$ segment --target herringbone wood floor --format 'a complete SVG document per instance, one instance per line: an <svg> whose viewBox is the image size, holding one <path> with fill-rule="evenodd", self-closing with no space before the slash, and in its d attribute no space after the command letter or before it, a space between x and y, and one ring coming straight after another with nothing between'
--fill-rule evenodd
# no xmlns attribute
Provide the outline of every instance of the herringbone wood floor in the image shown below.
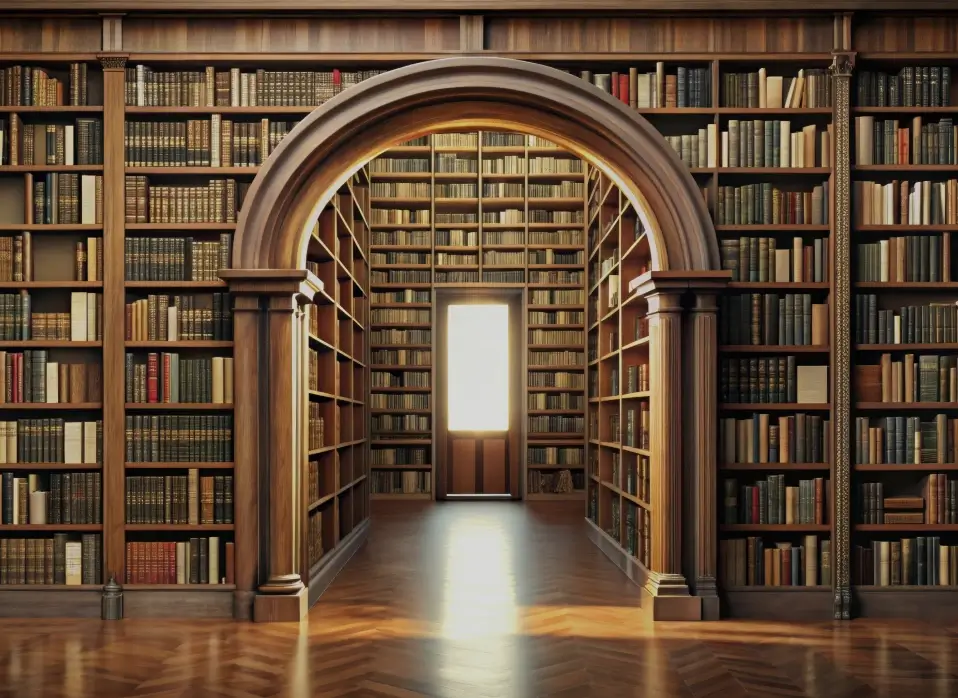
<svg viewBox="0 0 958 698"><path fill-rule="evenodd" d="M638 591L584 538L580 507L565 510L500 503L466 502L442 505L392 504L376 508L370 539L310 613L308 624L276 626L215 622L0 621L0 698L229 697L300 696L374 698L550 696L558 698L808 696L860 698L871 696L942 698L958 696L958 628L904 623L855 622L836 626L826 622L801 625L724 621L719 623L650 625L637 607Z"/></svg>

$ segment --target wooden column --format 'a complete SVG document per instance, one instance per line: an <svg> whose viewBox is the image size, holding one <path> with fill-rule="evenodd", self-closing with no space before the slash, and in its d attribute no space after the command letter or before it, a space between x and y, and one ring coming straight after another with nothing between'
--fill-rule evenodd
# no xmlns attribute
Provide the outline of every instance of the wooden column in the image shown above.
<svg viewBox="0 0 958 698"><path fill-rule="evenodd" d="M680 290L652 288L646 296L648 304L651 405L650 421L652 526L651 537L651 569L645 589L653 596L653 616L655 620L698 620L701 616L701 603L691 595L682 570L682 451L683 430L677 426L682 424L682 307Z"/></svg>
<svg viewBox="0 0 958 698"><path fill-rule="evenodd" d="M301 492L300 473L304 451L301 425L306 375L302 371L303 301L310 301L322 284L304 270L226 270L220 273L237 297L234 335L236 435L236 498L259 509L258 522L248 518L237 531L237 548L242 548L243 556L237 553L237 601L247 604L254 575L258 583L251 613L254 621L298 621L307 613L307 591L300 576ZM254 526L260 531L256 538Z"/></svg>
<svg viewBox="0 0 958 698"><path fill-rule="evenodd" d="M103 304L102 332L103 348L103 547L105 581L113 574L121 584L125 581L125 445L124 405L125 397L124 372L125 349L124 188L124 167L125 55L101 54L100 59L103 70L104 95L103 108L104 133L103 212Z"/></svg>
<svg viewBox="0 0 958 698"><path fill-rule="evenodd" d="M687 380L685 394L688 398L684 413L692 435L687 439L686 470L688 480L684 488L686 505L690 508L685 518L686 530L690 532L685 558L691 564L687 569L694 594L701 599L703 620L717 620L719 616L719 603L716 586L716 528L717 375L717 294L712 292L696 292L688 319L689 335L684 356L688 363L685 373Z"/></svg>
<svg viewBox="0 0 958 698"><path fill-rule="evenodd" d="M830 71L832 76L834 140L834 164L832 243L833 284L830 303L832 307L832 355L831 359L833 418L834 430L832 438L834 482L833 503L833 536L831 557L833 561L834 615L835 620L849 620L851 612L850 557L850 492L851 462L850 445L852 433L851 418L851 271L850 121L850 95L854 53L835 53Z"/></svg>

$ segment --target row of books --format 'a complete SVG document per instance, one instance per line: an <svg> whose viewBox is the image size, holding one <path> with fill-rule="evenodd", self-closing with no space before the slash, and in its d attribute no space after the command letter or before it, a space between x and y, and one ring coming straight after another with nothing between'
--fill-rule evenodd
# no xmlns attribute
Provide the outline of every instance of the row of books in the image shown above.
<svg viewBox="0 0 958 698"><path fill-rule="evenodd" d="M580 416L550 415L528 416L528 432L533 433L583 433L585 426L584 418Z"/></svg>
<svg viewBox="0 0 958 698"><path fill-rule="evenodd" d="M321 559L326 552L323 541L323 524L322 526L323 513L321 509L316 509L308 514L306 535L307 537L307 558L311 568Z"/></svg>
<svg viewBox="0 0 958 698"><path fill-rule="evenodd" d="M126 546L126 574L125 581L126 585L145 584L181 585L190 584L234 584L234 566L235 554L234 543L222 541L219 536L205 537L192 537L187 541L127 541Z"/></svg>
<svg viewBox="0 0 958 698"><path fill-rule="evenodd" d="M829 304L813 302L812 294L753 293L720 296L719 344L746 345L802 346L827 346L829 341Z"/></svg>
<svg viewBox="0 0 958 698"><path fill-rule="evenodd" d="M530 371L528 374L528 387L551 388L584 389L585 385L583 374L559 371L546 372L540 371Z"/></svg>
<svg viewBox="0 0 958 698"><path fill-rule="evenodd" d="M395 350L387 349L378 349L372 351L370 355L370 361L373 366L380 365L421 366L427 367L432 365L432 352L429 350L413 350L399 349Z"/></svg>
<svg viewBox="0 0 958 698"><path fill-rule="evenodd" d="M427 290L403 289L392 291L373 291L369 293L369 299L372 304L392 303L431 303L431 292Z"/></svg>
<svg viewBox="0 0 958 698"><path fill-rule="evenodd" d="M864 402L903 403L926 402L958 402L958 357L952 356L924 355L905 354L900 361L893 361L891 354L881 354L879 365L856 365L855 372L857 399Z"/></svg>
<svg viewBox="0 0 958 698"><path fill-rule="evenodd" d="M191 237L126 237L124 241L124 258L125 280L132 281L219 281L219 271L230 267L232 235L223 232L217 241L197 240Z"/></svg>
<svg viewBox="0 0 958 698"><path fill-rule="evenodd" d="M202 403L233 404L233 357L185 358L176 353L147 353L145 362L140 362L135 354L127 352L125 362L125 383L126 387L125 402L130 403Z"/></svg>
<svg viewBox="0 0 958 698"><path fill-rule="evenodd" d="M2 475L2 495L0 499L0 521L5 525L88 524L102 524L102 481L100 472L32 473L24 477L5 471Z"/></svg>
<svg viewBox="0 0 958 698"><path fill-rule="evenodd" d="M911 305L893 309L879 309L879 302L877 294L855 294L854 299L854 342L863 344L955 343L958 339L958 306L953 302L930 303L925 305Z"/></svg>
<svg viewBox="0 0 958 698"><path fill-rule="evenodd" d="M829 257L827 240L818 238L806 245L802 238L793 238L790 245L779 246L779 241L772 237L749 237L743 236L737 239L724 239L720 241L720 254L723 268L732 272L731 282L829 282Z"/></svg>
<svg viewBox="0 0 958 698"><path fill-rule="evenodd" d="M719 420L719 462L725 464L774 463L827 463L831 453L831 421L821 416L803 413L775 416L765 413L756 413L746 418L723 418Z"/></svg>
<svg viewBox="0 0 958 698"><path fill-rule="evenodd" d="M233 415L175 415L126 415L125 420L125 461L130 462L231 462L233 458Z"/></svg>
<svg viewBox="0 0 958 698"><path fill-rule="evenodd" d="M424 324L429 324L431 321L431 311L427 309L419 309L381 308L371 310L371 319L374 324L399 323Z"/></svg>
<svg viewBox="0 0 958 698"><path fill-rule="evenodd" d="M913 182L895 179L889 182L859 181L852 182L853 206L853 220L859 225L950 225L958 223L958 180L934 181L929 180Z"/></svg>
<svg viewBox="0 0 958 698"><path fill-rule="evenodd" d="M246 73L239 68L220 70L208 65L201 71L157 71L142 63L125 69L125 102L129 106L315 106L323 104L341 91L382 72L371 70L349 72L336 69L325 71L271 71L260 69Z"/></svg>
<svg viewBox="0 0 958 698"><path fill-rule="evenodd" d="M427 252L399 252L392 251L388 252L371 252L369 258L370 265L401 264L430 264L432 260L432 255ZM449 262L437 262L441 264Z"/></svg>
<svg viewBox="0 0 958 698"><path fill-rule="evenodd" d="M827 478L800 479L798 486L785 485L785 474L773 474L750 485L740 485L738 479L730 478L723 480L723 520L725 524L819 524L828 523L831 497L830 482Z"/></svg>
<svg viewBox="0 0 958 698"><path fill-rule="evenodd" d="M579 72L580 78L590 82L598 88L634 108L708 108L712 102L711 66L693 67L677 66L674 74L667 72L664 62L656 62L656 72L639 73L637 67L630 67L627 71L606 73L594 73L586 69Z"/></svg>
<svg viewBox="0 0 958 698"><path fill-rule="evenodd" d="M584 272L563 270L555 271L529 270L529 283L537 284L578 285L584 285L586 277ZM533 251L530 251L530 264L542 263L532 261L535 257L531 256Z"/></svg>
<svg viewBox="0 0 958 698"><path fill-rule="evenodd" d="M583 344L585 340L585 333L580 330L555 330L535 329L528 331L528 342L530 346L544 344L556 344L579 345Z"/></svg>
<svg viewBox="0 0 958 698"><path fill-rule="evenodd" d="M873 541L867 546L855 545L852 554L852 583L858 585L888 587L897 586L958 586L958 546L942 544L939 536L919 536L889 541Z"/></svg>
<svg viewBox="0 0 958 698"><path fill-rule="evenodd" d="M432 473L428 471L375 470L369 474L370 488L370 494L429 494L432 490Z"/></svg>
<svg viewBox="0 0 958 698"><path fill-rule="evenodd" d="M854 463L859 464L921 464L954 463L957 455L955 445L958 441L958 419L951 418L944 414L938 414L931 418L911 417L901 415L874 418L860 417L855 418L855 444Z"/></svg>
<svg viewBox="0 0 958 698"><path fill-rule="evenodd" d="M126 121L124 132L125 163L127 167L255 167L261 165L282 140L296 125L297 121L276 121L265 118L252 122L232 121L214 113L209 120L194 119L183 122Z"/></svg>
<svg viewBox="0 0 958 698"><path fill-rule="evenodd" d="M24 123L16 113L10 115L9 126L4 119L0 119L0 165L25 166L60 165L98 165L103 163L103 127L101 119L89 118L77 118L74 124L42 124Z"/></svg>
<svg viewBox="0 0 958 698"><path fill-rule="evenodd" d="M370 333L370 340L373 345L393 345L397 346L410 344L417 345L431 345L432 341L431 333L431 329L403 329L392 328L388 329L373 329Z"/></svg>
<svg viewBox="0 0 958 698"><path fill-rule="evenodd" d="M714 213L715 225L828 225L830 220L829 209L829 183L826 181L808 191L784 190L770 183L759 183L740 186L719 186Z"/></svg>
<svg viewBox="0 0 958 698"><path fill-rule="evenodd" d="M374 432L427 432L431 431L431 417L427 415L373 415L371 422L371 427Z"/></svg>
<svg viewBox="0 0 958 698"><path fill-rule="evenodd" d="M233 523L233 475L201 475L197 469L189 469L187 475L143 476L127 476L125 494L125 521L130 524L154 524L159 523L196 525Z"/></svg>
<svg viewBox="0 0 958 698"><path fill-rule="evenodd" d="M486 265L500 265L521 266L526 263L525 256L525 252L519 251L501 251L494 250L490 251L484 251L483 256L483 263Z"/></svg>
<svg viewBox="0 0 958 698"><path fill-rule="evenodd" d="M311 402L308 407L308 421L307 425L308 447L311 450L322 448L325 446L325 419L321 413L322 406L316 402Z"/></svg>
<svg viewBox="0 0 958 698"><path fill-rule="evenodd" d="M528 393L527 408L530 410L582 410L585 406L585 397L580 393L533 393Z"/></svg>
<svg viewBox="0 0 958 698"><path fill-rule="evenodd" d="M803 545L798 545L792 542L767 542L761 536L719 540L720 567L723 586L727 588L750 586L832 586L832 564L830 539L820 539L813 534L802 537Z"/></svg>
<svg viewBox="0 0 958 698"><path fill-rule="evenodd" d="M951 524L958 523L958 502L955 497L958 492L958 481L949 478L946 473L932 473L902 489L909 490L914 493L892 496L884 496L884 482L871 482L859 483L856 490L857 500L857 521L866 524Z"/></svg>
<svg viewBox="0 0 958 698"><path fill-rule="evenodd" d="M371 465L376 466L403 465L412 464L419 465L428 464L430 461L430 456L427 449L419 447L391 447L389 448L373 448L371 451Z"/></svg>
<svg viewBox="0 0 958 698"><path fill-rule="evenodd" d="M529 306L548 305L582 305L585 301L585 291L581 289L559 290L554 290L534 289L529 292Z"/></svg>
<svg viewBox="0 0 958 698"><path fill-rule="evenodd" d="M102 339L102 294L87 292L70 292L70 312L37 312L32 309L32 299L29 292L22 290L16 294L0 294L0 339L8 341L15 340L98 341Z"/></svg>
<svg viewBox="0 0 958 698"><path fill-rule="evenodd" d="M951 118L944 118L936 123L923 124L923 119L920 115L911 119L912 128L900 127L897 119L876 120L871 116L855 117L855 164L860 165L941 165L956 164L956 142L958 134Z"/></svg>
<svg viewBox="0 0 958 698"><path fill-rule="evenodd" d="M207 184L198 186L182 185L153 185L145 175L126 175L125 180L125 223L163 223L170 224L193 223L235 223L243 200L250 184L230 178L209 180Z"/></svg>
<svg viewBox="0 0 958 698"><path fill-rule="evenodd" d="M578 351L567 351L557 350L555 351L529 351L527 360L528 366L532 367L543 366L581 366L585 364L585 353Z"/></svg>
<svg viewBox="0 0 958 698"><path fill-rule="evenodd" d="M536 446L529 446L527 450L527 461L530 466L539 465L582 465L584 462L584 451L582 447Z"/></svg>
<svg viewBox="0 0 958 698"><path fill-rule="evenodd" d="M100 364L71 364L48 361L48 350L27 350L23 352L12 352L0 351L0 403L77 403L100 402L102 398L102 375Z"/></svg>
<svg viewBox="0 0 958 698"><path fill-rule="evenodd" d="M422 284L430 284L433 282L432 277L432 272L428 270L396 270L392 269L387 271L381 270L374 270L370 271L370 280L372 284L401 284L405 283Z"/></svg>
<svg viewBox="0 0 958 698"><path fill-rule="evenodd" d="M582 492L585 487L585 474L580 470L528 470L526 483L528 493L533 494L543 493L548 494L570 494L577 491Z"/></svg>
<svg viewBox="0 0 958 698"><path fill-rule="evenodd" d="M830 77L826 69L811 68L799 70L796 76L781 76L769 75L765 67L746 73L723 73L722 78L722 106L740 108L819 108L831 106Z"/></svg>
<svg viewBox="0 0 958 698"><path fill-rule="evenodd" d="M394 394L378 393L374 393L369 396L369 407L373 409L408 409L423 410L430 409L430 397L428 393Z"/></svg>
<svg viewBox="0 0 958 698"><path fill-rule="evenodd" d="M824 404L828 402L828 367L821 365L797 365L796 356L758 357L744 359L721 358L720 363L719 386L719 400L723 403L773 403Z"/></svg>
<svg viewBox="0 0 958 698"><path fill-rule="evenodd" d="M100 534L81 534L78 540L71 540L68 533L55 533L51 538L0 538L0 585L19 585L34 584L75 586L84 585L99 585L103 583L102 568L102 538Z"/></svg>
<svg viewBox="0 0 958 698"><path fill-rule="evenodd" d="M11 65L0 69L0 106L84 106L89 104L87 63L70 63L67 72L51 71L46 68L27 65Z"/></svg>
<svg viewBox="0 0 958 698"><path fill-rule="evenodd" d="M102 420L80 422L68 421L58 418L24 419L0 422L0 463L42 463L91 464L102 463Z"/></svg>
<svg viewBox="0 0 958 698"><path fill-rule="evenodd" d="M151 294L146 298L125 304L127 341L227 341L232 339L233 328L230 295L226 293L213 293L204 296L194 295L179 295Z"/></svg>
<svg viewBox="0 0 958 698"><path fill-rule="evenodd" d="M900 69L896 74L883 71L856 71L856 89L857 105L861 107L915 107L950 106L951 84L951 68L947 66L909 66Z"/></svg>
<svg viewBox="0 0 958 698"><path fill-rule="evenodd" d="M729 119L727 130L721 133L721 166L725 168L797 168L830 167L833 134L831 124L820 131L820 127L813 124L798 127L802 130L792 131L792 123L787 120L747 120Z"/></svg>
<svg viewBox="0 0 958 698"><path fill-rule="evenodd" d="M48 225L62 224L103 225L103 179L101 175L95 175L60 173L48 173L28 176L28 189L27 193L32 204L32 223Z"/></svg>
<svg viewBox="0 0 958 698"><path fill-rule="evenodd" d="M856 280L866 282L950 282L952 261L950 232L937 234L918 235L895 237L871 243L856 244Z"/></svg>

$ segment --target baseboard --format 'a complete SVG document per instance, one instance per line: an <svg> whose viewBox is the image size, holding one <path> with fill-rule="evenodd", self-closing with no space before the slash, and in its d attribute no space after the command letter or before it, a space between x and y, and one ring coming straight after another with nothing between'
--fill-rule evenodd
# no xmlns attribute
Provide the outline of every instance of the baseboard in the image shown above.
<svg viewBox="0 0 958 698"><path fill-rule="evenodd" d="M958 604L954 603L955 587L877 587L855 589L853 595L854 617L892 619L902 619L931 622L954 622L958 617ZM829 598L834 598L830 593Z"/></svg>
<svg viewBox="0 0 958 698"><path fill-rule="evenodd" d="M592 542L635 584L644 588L648 578L648 571L634 558L630 555L589 519L585 519L587 535Z"/></svg>
<svg viewBox="0 0 958 698"><path fill-rule="evenodd" d="M168 590L131 590L123 592L124 618L215 618L228 619L234 617L233 590L211 591L203 590L199 591L170 589Z"/></svg>
<svg viewBox="0 0 958 698"><path fill-rule="evenodd" d="M370 520L367 518L344 538L340 544L326 560L321 561L321 565L316 572L310 575L308 591L308 607L312 607L355 553L359 550L367 538Z"/></svg>
<svg viewBox="0 0 958 698"><path fill-rule="evenodd" d="M19 590L4 590L0 587L0 617L9 618L100 618L102 593L101 589L87 590L45 590L41 591Z"/></svg>
<svg viewBox="0 0 958 698"><path fill-rule="evenodd" d="M753 590L720 591L722 603L722 616L728 618L775 620L788 621L795 620L820 621L833 618L833 593L831 589L807 589L800 587L792 587L785 591L771 590L767 587L757 587Z"/></svg>

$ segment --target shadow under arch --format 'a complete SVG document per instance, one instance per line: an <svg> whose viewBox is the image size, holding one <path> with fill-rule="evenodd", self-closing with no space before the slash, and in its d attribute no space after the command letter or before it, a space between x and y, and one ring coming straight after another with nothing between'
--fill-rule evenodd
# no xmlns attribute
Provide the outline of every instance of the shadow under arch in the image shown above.
<svg viewBox="0 0 958 698"><path fill-rule="evenodd" d="M650 328L656 339L651 430L663 437L652 449L662 486L655 491L653 531L662 532L661 546L653 542L653 570L645 577L656 596L690 599L682 568L682 434L667 427L681 422L683 400L696 401L696 392L683 399L682 305L678 298L690 278L721 276L716 233L698 185L665 139L638 112L575 76L531 62L491 57L456 57L418 63L387 72L349 88L310 114L280 142L258 173L244 201L234 237L231 269L221 272L234 298L234 508L245 513L235 521L235 616L260 620L296 620L306 614L308 595L302 581L305 548L300 487L305 432L303 370L307 343L302 300L313 300L317 280L305 271L306 250L316 217L352 172L391 146L434 131L501 130L526 132L560 144L604 171L631 200L649 235L653 275L661 274L672 295L654 300L660 320ZM704 326L713 343L702 342L695 363L695 383L706 397L692 427L696 466L705 472L714 460L715 413L706 406L715 398L714 296L696 310L712 317ZM352 554L353 549L332 552L324 587ZM674 618L692 617L684 605ZM713 483L701 489L706 500L714 489Z"/></svg>

